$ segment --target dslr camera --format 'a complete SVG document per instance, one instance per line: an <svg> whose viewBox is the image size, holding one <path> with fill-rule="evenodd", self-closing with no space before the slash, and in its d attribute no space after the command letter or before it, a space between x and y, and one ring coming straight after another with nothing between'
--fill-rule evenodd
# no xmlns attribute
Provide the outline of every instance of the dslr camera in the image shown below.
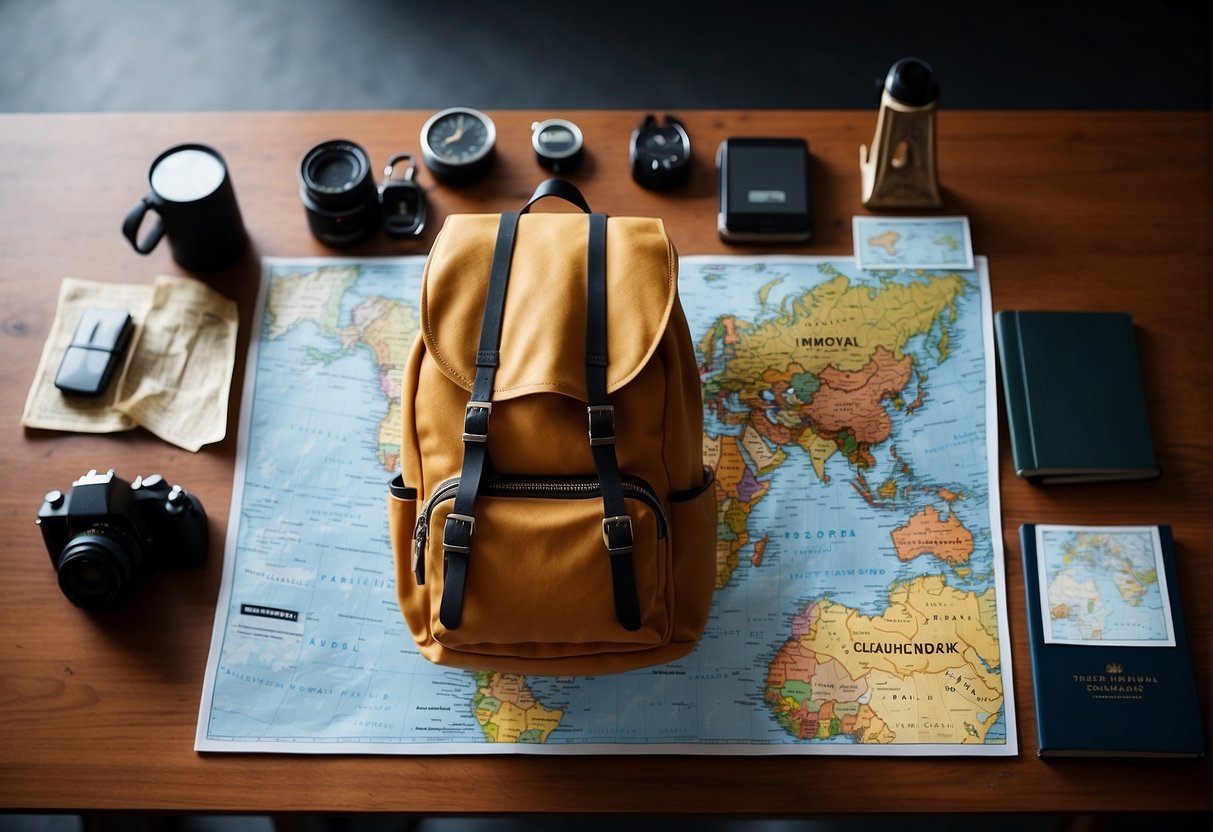
<svg viewBox="0 0 1213 832"><path fill-rule="evenodd" d="M52 564L57 571L60 588L72 603L84 607L104 606L116 600L135 579L152 567L196 567L204 562L208 539L207 519L200 501L177 485L171 485L159 474L136 478L132 484L115 476L112 469L102 475L93 470L73 483L70 492L50 491L46 496L37 518Z"/></svg>

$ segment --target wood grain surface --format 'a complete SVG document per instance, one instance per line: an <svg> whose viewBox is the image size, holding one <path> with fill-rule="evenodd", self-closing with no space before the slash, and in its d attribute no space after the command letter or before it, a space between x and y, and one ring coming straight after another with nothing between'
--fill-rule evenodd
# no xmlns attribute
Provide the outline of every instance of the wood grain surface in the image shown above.
<svg viewBox="0 0 1213 832"><path fill-rule="evenodd" d="M976 253L988 255L994 308L1125 310L1134 315L1161 478L1153 482L1036 488L1014 478L1005 427L1000 430L1000 483L1020 755L1010 759L449 756L445 757L299 756L194 753L193 740L227 531L243 365L262 255L332 255L309 235L295 174L303 152L320 141L343 136L363 144L378 169L392 152L417 151L422 112L241 113L0 116L0 540L0 810L148 809L202 811L609 812L790 815L857 812L1206 811L1211 807L1208 761L1038 759L1017 528L1022 522L1169 523L1174 529L1184 603L1207 720L1211 661L1210 182L1208 113L943 112L939 116L939 167L946 212L970 216ZM239 303L242 325L227 440L191 455L140 431L98 437L23 430L18 420L65 276L117 282L150 282L158 273L181 274L164 243L147 258L134 253L119 232L122 216L147 188L147 165L164 148L182 142L210 143L226 157L253 246L241 263L206 280ZM682 254L737 252L716 238L714 152L725 136L794 135L810 139L818 233L809 246L739 251L850 254L852 216L860 212L858 146L871 141L876 112L685 112L695 156L693 181L675 194L650 194L628 176L628 137L642 112L498 112L497 167L486 180L462 190L437 186L424 169L417 175L430 197L431 219L423 240L394 243L381 235L349 253L360 255L425 253L446 214L518 207L543 177L529 146L530 123L556 114L574 119L585 132L589 158L574 179L597 211L662 217ZM34 521L43 494L95 467L129 476L158 471L200 495L210 514L211 556L203 570L154 575L128 605L102 613L84 613L63 599Z"/></svg>

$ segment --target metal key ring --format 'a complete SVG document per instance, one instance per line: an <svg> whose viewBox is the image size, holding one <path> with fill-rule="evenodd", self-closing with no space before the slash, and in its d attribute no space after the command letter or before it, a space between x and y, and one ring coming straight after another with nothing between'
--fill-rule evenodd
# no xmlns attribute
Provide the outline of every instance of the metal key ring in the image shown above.
<svg viewBox="0 0 1213 832"><path fill-rule="evenodd" d="M388 161L383 174L385 182L391 179L395 166L402 161L407 160L408 165L404 175L404 181L412 181L415 170L415 165L414 158L411 154L405 153L399 153L392 156Z"/></svg>

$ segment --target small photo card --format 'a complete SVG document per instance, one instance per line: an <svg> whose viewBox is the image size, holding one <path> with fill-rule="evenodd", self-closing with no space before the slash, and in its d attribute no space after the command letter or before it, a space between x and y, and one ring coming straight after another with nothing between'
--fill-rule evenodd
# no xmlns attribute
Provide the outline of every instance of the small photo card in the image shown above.
<svg viewBox="0 0 1213 832"><path fill-rule="evenodd" d="M853 241L856 260L860 269L946 269L969 270L974 269L974 259L968 218L964 216L942 217L901 217L853 216Z"/></svg>
<svg viewBox="0 0 1213 832"><path fill-rule="evenodd" d="M1159 533L1156 526L1117 526L1109 527L1040 525L1036 527L1036 551L1044 641L1051 644L1145 647L1172 647L1176 643Z"/></svg>

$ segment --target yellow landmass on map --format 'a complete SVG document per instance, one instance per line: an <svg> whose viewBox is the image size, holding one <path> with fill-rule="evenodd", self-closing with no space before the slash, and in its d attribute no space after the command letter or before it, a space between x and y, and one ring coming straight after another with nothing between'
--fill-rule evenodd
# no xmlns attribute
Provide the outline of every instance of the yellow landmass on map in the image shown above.
<svg viewBox="0 0 1213 832"><path fill-rule="evenodd" d="M305 274L291 274L280 277L271 284L266 302L265 320L267 328L266 337L273 340L305 321L314 322L325 334L335 334L338 329L340 305L343 295L359 279L356 267L322 267Z"/></svg>
<svg viewBox="0 0 1213 832"><path fill-rule="evenodd" d="M814 374L829 366L843 372L861 370L881 346L899 360L906 342L916 335L929 331L941 314L955 312L954 303L966 286L962 275L933 275L925 281L906 284L885 284L877 292L866 286L853 286L845 274L828 281L792 301L786 313L751 328L736 327L737 353L725 369L725 379L760 378L765 369L786 367L795 362Z"/></svg>
<svg viewBox="0 0 1213 832"><path fill-rule="evenodd" d="M755 326L727 316L717 321L700 341L700 349L709 364L714 360L718 341L726 350L726 364L710 379L704 395L709 398L765 389L769 383L763 380L769 371L785 372L796 366L807 381L829 368L836 373L862 372L882 348L896 365L902 361L905 344L913 337L931 331L939 321L955 321L955 303L965 290L965 279L960 274L932 275L910 284L884 284L878 291L866 286L853 286L847 276L840 274L800 296L784 301L782 314ZM946 328L940 328L941 357L946 357Z"/></svg>
<svg viewBox="0 0 1213 832"><path fill-rule="evenodd" d="M415 310L411 305L379 297L372 297L364 301L353 310L352 323L340 333L347 349L364 343L372 352L379 375L379 387L389 404L388 413L379 424L377 454L386 471L393 472L399 468L402 376L405 361L419 330L419 321Z"/></svg>
<svg viewBox="0 0 1213 832"><path fill-rule="evenodd" d="M755 325L728 315L718 318L698 342L703 362L705 407L727 428L742 425L739 452L737 438L719 437L711 448L721 501L717 549L717 587L726 586L739 562L739 551L751 540L746 525L750 512L770 485L755 478L774 474L787 458L785 449L795 445L804 449L818 478L825 482L827 461L839 451L859 470L875 464L871 449L891 436L890 402L897 404L915 369L911 358L903 351L910 340L925 333L935 333L941 360L947 357L947 327L956 320L958 300L967 288L961 274L928 275L911 284L885 283L878 288L852 284L851 279L833 269L824 283L780 303L780 314ZM763 287L768 295L776 282L772 281Z"/></svg>
<svg viewBox="0 0 1213 832"><path fill-rule="evenodd" d="M545 743L551 733L559 724L563 716L563 710L546 708L533 694L523 676L484 671L475 673L477 691L473 699L474 714L488 742L517 743Z"/></svg>
<svg viewBox="0 0 1213 832"><path fill-rule="evenodd" d="M769 295L773 289L784 281L784 277L778 277L769 281L760 288L757 293L757 298L760 305L767 306Z"/></svg>
<svg viewBox="0 0 1213 832"><path fill-rule="evenodd" d="M829 458L839 450L836 442L810 430L805 430L797 439L797 443L808 453L811 465L818 479L824 481L826 480L825 465Z"/></svg>
<svg viewBox="0 0 1213 832"><path fill-rule="evenodd" d="M740 562L740 552L751 540L748 523L753 506L765 495L770 486L769 481L760 481L742 453L738 438L726 435L713 440L713 454L716 458L715 471L715 484L718 502L716 559L717 563L717 589L726 586Z"/></svg>
<svg viewBox="0 0 1213 832"><path fill-rule="evenodd" d="M899 241L901 236L899 232L890 229L868 238L868 245L883 249L890 257L897 256L896 243Z"/></svg>
<svg viewBox="0 0 1213 832"><path fill-rule="evenodd" d="M752 425L747 425L743 431L741 439L741 443L755 465L757 474L761 476L772 472L786 460L787 453L777 447L771 447L758 433Z"/></svg>
<svg viewBox="0 0 1213 832"><path fill-rule="evenodd" d="M865 731L853 734L860 742L932 743L982 743L999 716L1003 701L994 589L978 594L949 587L942 576L932 575L893 585L889 595L889 606L879 617L869 617L827 598L810 606L793 621L793 636L780 650L768 673L767 700L786 729L803 738L806 722L813 714L815 735L819 737L822 708L828 700L853 701L870 709L879 726L869 719ZM842 671L833 670L818 680L818 673L835 663ZM838 679L852 680L840 688Z"/></svg>

